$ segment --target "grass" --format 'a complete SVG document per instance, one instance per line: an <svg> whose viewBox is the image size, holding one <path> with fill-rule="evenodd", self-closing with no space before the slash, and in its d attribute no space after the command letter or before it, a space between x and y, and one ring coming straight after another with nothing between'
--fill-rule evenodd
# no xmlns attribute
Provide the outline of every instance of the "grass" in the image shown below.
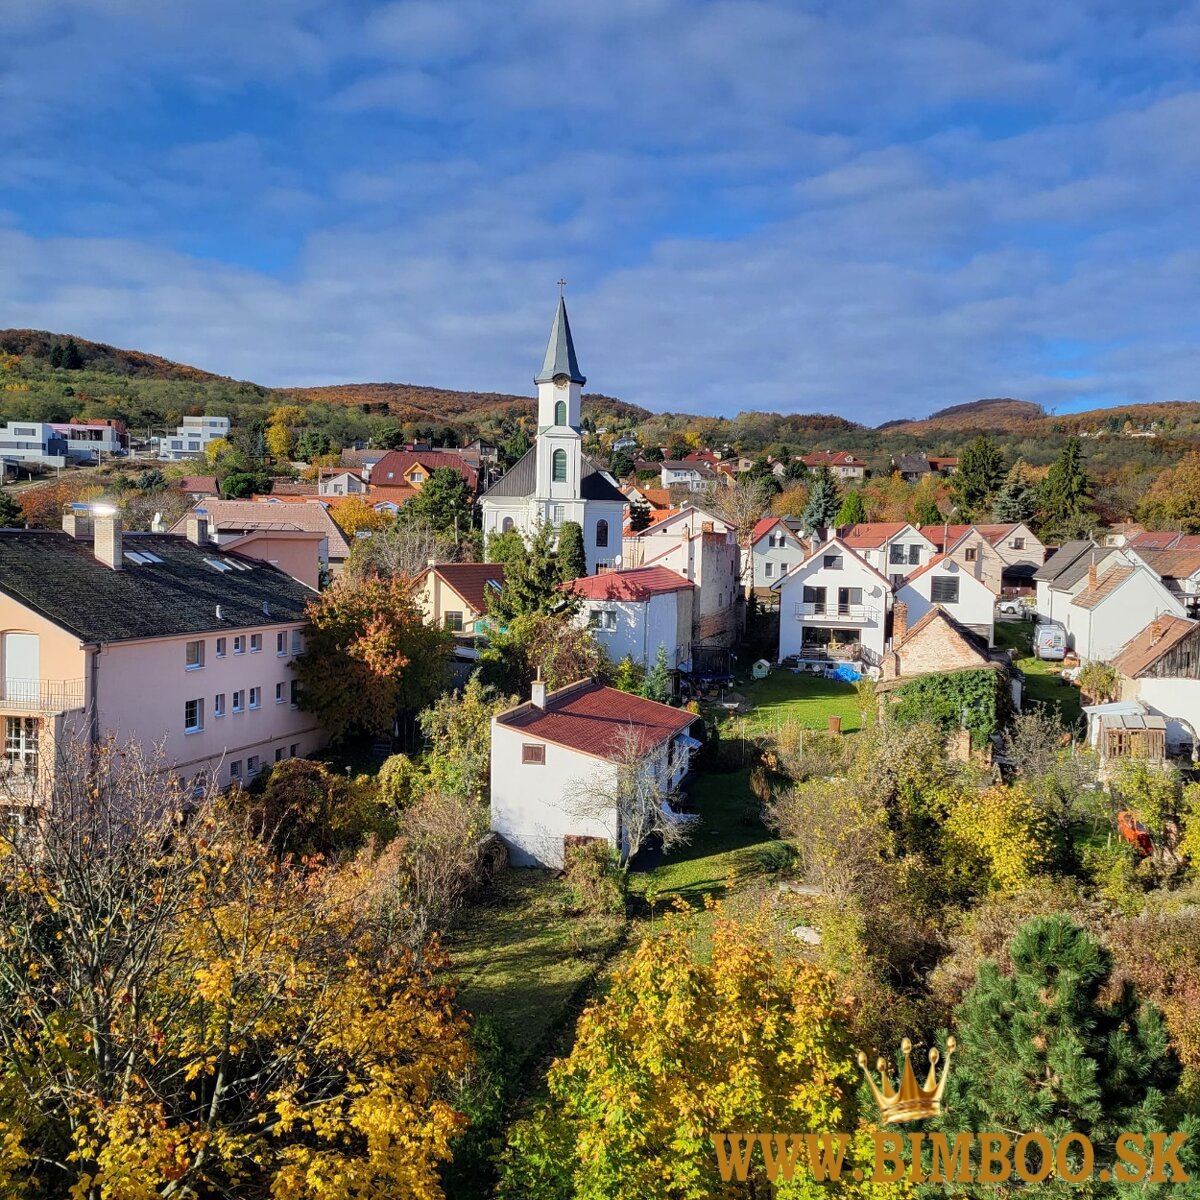
<svg viewBox="0 0 1200 1200"><path fill-rule="evenodd" d="M995 641L997 646L1016 650L1015 664L1025 675L1025 701L1037 701L1057 709L1062 723L1072 729L1078 726L1082 713L1079 688L1061 682L1062 663L1038 659L1032 654L1033 623L1024 621L998 621L995 625Z"/></svg>
<svg viewBox="0 0 1200 1200"><path fill-rule="evenodd" d="M761 680L754 680L738 685L737 691L748 698L755 707L745 718L736 717L727 727L731 735L735 731L741 737L743 719L745 737L755 737L772 733L787 721L797 721L809 728L825 728L829 715L841 716L843 733L861 729L861 717L855 685L812 675L795 675L786 670L778 670Z"/></svg>

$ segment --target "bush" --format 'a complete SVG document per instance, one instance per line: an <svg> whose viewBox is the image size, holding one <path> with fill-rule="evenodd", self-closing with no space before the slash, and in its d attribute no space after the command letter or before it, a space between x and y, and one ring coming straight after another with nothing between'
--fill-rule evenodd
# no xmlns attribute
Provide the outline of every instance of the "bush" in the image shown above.
<svg viewBox="0 0 1200 1200"><path fill-rule="evenodd" d="M571 890L573 907L589 915L624 914L626 899L625 875L620 871L618 855L603 841L588 841L568 845L564 856L566 879Z"/></svg>
<svg viewBox="0 0 1200 1200"><path fill-rule="evenodd" d="M393 754L384 761L379 770L377 781L380 801L395 811L406 807L424 792L426 780L425 774L409 756L404 754Z"/></svg>

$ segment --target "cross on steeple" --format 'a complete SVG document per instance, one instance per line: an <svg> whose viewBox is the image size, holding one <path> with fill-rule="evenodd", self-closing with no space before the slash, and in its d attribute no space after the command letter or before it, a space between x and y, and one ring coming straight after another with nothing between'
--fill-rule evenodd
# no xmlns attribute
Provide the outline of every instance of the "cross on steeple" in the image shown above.
<svg viewBox="0 0 1200 1200"><path fill-rule="evenodd" d="M560 278L557 282L559 288L560 296L560 300L563 296L565 287L567 282L564 278Z"/></svg>

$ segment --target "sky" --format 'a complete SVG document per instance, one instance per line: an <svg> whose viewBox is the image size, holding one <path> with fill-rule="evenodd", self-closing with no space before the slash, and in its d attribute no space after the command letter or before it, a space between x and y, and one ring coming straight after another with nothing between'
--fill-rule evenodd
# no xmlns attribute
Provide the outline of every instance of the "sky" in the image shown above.
<svg viewBox="0 0 1200 1200"><path fill-rule="evenodd" d="M869 425L983 397L1014 395L1062 412L1122 402L1198 399L1200 381L1200 1L882 0L399 0L2 0L0 66L0 327L38 327L138 349L272 386L385 380L531 395L562 276L581 365L590 389L660 410L731 415L745 409L834 413Z"/></svg>

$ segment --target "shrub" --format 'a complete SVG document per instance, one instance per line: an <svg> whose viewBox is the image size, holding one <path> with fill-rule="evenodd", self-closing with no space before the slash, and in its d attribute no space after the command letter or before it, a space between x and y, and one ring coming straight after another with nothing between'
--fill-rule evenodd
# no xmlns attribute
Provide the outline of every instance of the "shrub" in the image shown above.
<svg viewBox="0 0 1200 1200"><path fill-rule="evenodd" d="M624 873L620 869L618 856L604 841L587 841L569 845L564 855L566 878L571 891L573 906L589 915L624 914L626 897Z"/></svg>

